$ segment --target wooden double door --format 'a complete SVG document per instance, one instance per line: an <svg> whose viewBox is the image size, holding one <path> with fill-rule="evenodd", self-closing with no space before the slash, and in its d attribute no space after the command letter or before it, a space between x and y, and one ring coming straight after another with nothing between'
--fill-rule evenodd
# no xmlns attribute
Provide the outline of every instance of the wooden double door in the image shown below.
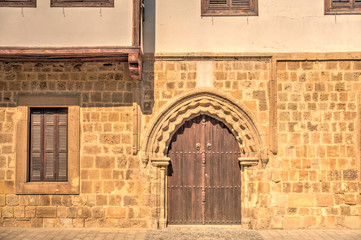
<svg viewBox="0 0 361 240"><path fill-rule="evenodd" d="M167 184L167 195L168 199L167 203L168 219L168 224L237 224L241 223L241 173L238 160L240 154L238 143L233 135L224 124L206 115L202 115L186 122L174 135L168 151L168 155L171 159L171 163L168 169Z"/></svg>

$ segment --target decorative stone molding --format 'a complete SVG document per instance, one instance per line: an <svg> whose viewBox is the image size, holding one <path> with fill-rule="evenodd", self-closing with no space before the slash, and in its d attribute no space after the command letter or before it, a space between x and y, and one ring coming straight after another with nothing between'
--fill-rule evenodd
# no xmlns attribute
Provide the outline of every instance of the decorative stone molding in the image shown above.
<svg viewBox="0 0 361 240"><path fill-rule="evenodd" d="M253 166L258 165L259 159L256 157L240 157L239 159L238 157L238 161L239 161L241 166Z"/></svg>
<svg viewBox="0 0 361 240"><path fill-rule="evenodd" d="M173 135L185 122L198 116L203 114L208 115L224 123L235 136L240 148L241 155L241 162L244 165L254 165L258 164L265 166L268 161L268 155L262 137L259 132L251 117L251 113L246 112L244 106L240 107L241 103L238 103L236 99L232 99L225 95L213 90L198 90L185 94L168 104L164 106L154 118L150 124L142 143L141 158L145 167L150 159L154 166L159 166L158 159L167 159L167 151Z"/></svg>
<svg viewBox="0 0 361 240"><path fill-rule="evenodd" d="M152 158L151 161L153 166L155 167L164 168L168 166L170 162L170 158L166 157L162 158Z"/></svg>

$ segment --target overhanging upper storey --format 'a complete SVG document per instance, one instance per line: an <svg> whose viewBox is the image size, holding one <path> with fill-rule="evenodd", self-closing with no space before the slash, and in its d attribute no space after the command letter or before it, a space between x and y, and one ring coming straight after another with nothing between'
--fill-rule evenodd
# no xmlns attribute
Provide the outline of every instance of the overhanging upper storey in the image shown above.
<svg viewBox="0 0 361 240"><path fill-rule="evenodd" d="M139 46L131 46L129 47L90 47L86 48L82 47L66 48L18 48L0 47L0 61L13 62L64 62L93 62L108 61L129 62L129 73L133 80L141 80L142 60L142 52Z"/></svg>
<svg viewBox="0 0 361 240"><path fill-rule="evenodd" d="M51 5L46 1L37 1L31 12L15 6L11 8L0 8L0 20L5 18L7 22L2 29L2 38L0 38L0 61L46 62L65 61L75 62L98 61L113 61L128 62L130 75L135 80L141 80L142 59L141 34L143 4L144 0L131 0L79 1L67 1L54 0ZM76 8L71 7L74 2Z"/></svg>

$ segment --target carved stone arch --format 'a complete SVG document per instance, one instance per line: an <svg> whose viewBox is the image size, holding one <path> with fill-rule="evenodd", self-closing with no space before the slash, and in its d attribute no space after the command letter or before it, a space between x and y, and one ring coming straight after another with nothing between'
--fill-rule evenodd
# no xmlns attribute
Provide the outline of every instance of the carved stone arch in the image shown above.
<svg viewBox="0 0 361 240"><path fill-rule="evenodd" d="M141 157L145 167L150 160L154 166L160 166L167 165L168 160L167 155L167 150L173 135L185 122L202 114L204 114L223 122L234 135L240 147L241 157L239 158L241 165L245 166L250 165L259 165L265 166L268 161L268 156L262 136L251 117L252 115L242 103L237 102L237 100L213 90L205 90L201 91L197 90L180 96L171 102L165 105L153 119L150 123L142 143Z"/></svg>

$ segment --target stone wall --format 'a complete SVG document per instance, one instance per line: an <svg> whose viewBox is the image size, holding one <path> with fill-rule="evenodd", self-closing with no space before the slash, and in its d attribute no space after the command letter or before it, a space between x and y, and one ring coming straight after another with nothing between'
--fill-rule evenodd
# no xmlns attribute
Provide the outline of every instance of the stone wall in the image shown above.
<svg viewBox="0 0 361 240"><path fill-rule="evenodd" d="M270 63L268 59L256 58L247 60L224 60L220 61L178 60L167 60L146 61L144 67L143 84L144 112L151 115L146 116L146 122L155 114L167 103L173 99L191 90L214 89L226 94L244 104L252 113L260 128L266 135L268 131L269 119L268 113L269 109L268 102L268 84L270 76ZM200 70L205 64L209 65L207 73ZM204 79L208 80L205 84Z"/></svg>
<svg viewBox="0 0 361 240"><path fill-rule="evenodd" d="M144 169L139 155L132 155L134 125L133 104L140 103L142 124L139 132L141 140L146 138L145 133L156 114L176 98L190 91L210 89L227 95L245 108L256 125L267 148L272 145L270 124L277 123L276 133L278 146L278 155L269 154L269 161L266 167L246 167L242 169L242 221L244 227L259 228L361 228L361 204L359 176L360 163L361 61L278 61L275 69L270 58L258 57L190 58L174 58L161 57L144 62L143 79L139 84L131 80L125 63L0 63L0 226L67 227L156 227L160 212L161 181L159 170L149 163ZM80 195L19 195L15 194L16 128L17 118L16 97L18 93L80 93ZM277 118L272 121L272 111L277 111ZM271 83L272 79L276 81L274 92ZM136 91L140 91L140 100L136 96Z"/></svg>
<svg viewBox="0 0 361 240"><path fill-rule="evenodd" d="M0 226L65 227L150 227L152 223L151 218L152 197L151 180L152 175L140 170L140 160L132 154L132 115L134 87L135 83L131 80L125 63L0 63L0 70L0 203L1 211ZM75 93L80 94L80 195L15 195L16 127L18 118L16 104L16 98L19 93L23 94L52 93L60 94Z"/></svg>
<svg viewBox="0 0 361 240"><path fill-rule="evenodd" d="M262 170L248 170L245 175L246 179L250 204L246 207L251 225L260 228L361 228L361 202L359 178L360 154L359 138L360 134L360 115L361 65L359 61L291 61L277 63L277 77L278 151L278 155L272 157L266 169Z"/></svg>

